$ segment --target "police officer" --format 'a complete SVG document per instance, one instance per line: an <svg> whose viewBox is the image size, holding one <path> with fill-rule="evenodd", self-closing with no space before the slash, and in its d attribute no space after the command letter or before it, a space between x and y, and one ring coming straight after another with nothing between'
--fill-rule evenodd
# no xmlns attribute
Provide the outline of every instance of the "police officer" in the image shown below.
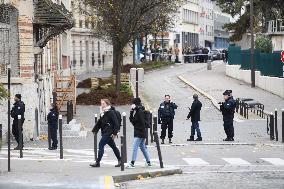
<svg viewBox="0 0 284 189"><path fill-rule="evenodd" d="M14 102L13 107L11 111L11 116L13 119L12 128L12 132L18 144L18 146L13 150L21 150L19 149L23 148L23 133L22 136L22 145L21 147L19 141L20 139L20 133L18 119L18 115L21 115L20 126L20 127L23 132L23 124L25 120L24 116L25 110L25 105L23 101L21 101L22 96L20 95L22 94L16 94L14 98L15 104Z"/></svg>
<svg viewBox="0 0 284 189"><path fill-rule="evenodd" d="M58 141L57 138L58 122L58 112L57 107L54 103L53 105L52 103L50 111L47 117L48 123L48 127L49 125L51 135L52 143L52 147L49 148L49 150L56 150L57 148Z"/></svg>
<svg viewBox="0 0 284 189"><path fill-rule="evenodd" d="M192 124L191 129L191 134L190 139L187 139L187 141L194 141L195 130L197 133L197 137L196 141L202 141L201 131L200 130L199 126L200 116L200 112L202 107L202 103L198 100L198 95L196 94L194 94L193 97L194 100L190 109L190 111L187 117L187 121L190 117L191 119Z"/></svg>
<svg viewBox="0 0 284 189"><path fill-rule="evenodd" d="M161 145L162 144L164 144L164 140L166 136L166 132L168 128L168 133L169 143L172 143L173 131L173 121L175 114L175 108L176 110L178 106L175 103L171 102L171 98L170 95L165 95L165 100L162 104L161 102L158 112L158 123L161 124L161 129L162 129L160 138L162 139Z"/></svg>
<svg viewBox="0 0 284 189"><path fill-rule="evenodd" d="M225 102L221 103L220 108L221 111L223 116L224 125L224 129L227 136L227 138L223 140L225 141L234 141L234 128L233 124L234 116L235 111L236 103L232 96L231 95L232 91L231 90L227 90L223 93Z"/></svg>

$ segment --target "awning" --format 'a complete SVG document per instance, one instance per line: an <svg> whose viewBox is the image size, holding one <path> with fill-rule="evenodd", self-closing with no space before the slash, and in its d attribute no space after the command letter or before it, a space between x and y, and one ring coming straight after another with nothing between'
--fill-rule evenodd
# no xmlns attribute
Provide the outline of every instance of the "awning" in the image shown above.
<svg viewBox="0 0 284 189"><path fill-rule="evenodd" d="M49 40L67 30L71 29L73 26L74 20L73 22L73 17L72 13L68 11L62 3L60 5L52 2L51 0L35 0L35 4L34 25L42 30L42 33L41 38L37 41L36 45L42 48L46 45Z"/></svg>

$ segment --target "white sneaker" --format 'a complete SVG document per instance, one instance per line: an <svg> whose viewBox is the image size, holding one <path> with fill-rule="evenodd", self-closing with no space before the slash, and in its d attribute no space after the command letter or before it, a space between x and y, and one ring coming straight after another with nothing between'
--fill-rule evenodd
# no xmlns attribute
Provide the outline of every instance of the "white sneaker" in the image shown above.
<svg viewBox="0 0 284 189"><path fill-rule="evenodd" d="M152 166L152 164L150 163L145 163L145 167L147 167L151 168Z"/></svg>
<svg viewBox="0 0 284 189"><path fill-rule="evenodd" d="M135 165L131 163L127 165L126 168L130 169L134 169L135 167Z"/></svg>

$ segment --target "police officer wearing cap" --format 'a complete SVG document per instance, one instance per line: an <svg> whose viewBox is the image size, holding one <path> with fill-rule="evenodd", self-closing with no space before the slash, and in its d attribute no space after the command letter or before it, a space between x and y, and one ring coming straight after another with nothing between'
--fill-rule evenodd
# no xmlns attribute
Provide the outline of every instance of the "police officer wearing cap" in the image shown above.
<svg viewBox="0 0 284 189"><path fill-rule="evenodd" d="M232 90L227 90L223 93L225 102L220 103L220 111L222 112L224 124L224 130L227 136L227 138L223 140L225 141L234 141L234 128L233 124L234 116L236 105L236 103L232 96Z"/></svg>
<svg viewBox="0 0 284 189"><path fill-rule="evenodd" d="M16 141L17 141L18 145L14 150L19 150L24 147L22 146L20 146L19 143L20 137L20 133L18 121L18 115L21 115L20 126L23 132L23 124L25 119L24 115L25 111L25 105L23 101L21 101L22 96L20 95L22 94L16 94L14 98L15 102L11 111L11 116L13 119L12 128L12 132L14 136ZM22 145L23 143L23 134L22 136Z"/></svg>
<svg viewBox="0 0 284 189"><path fill-rule="evenodd" d="M164 140L166 136L166 132L168 128L168 133L169 143L172 143L173 131L173 122L175 114L175 109L179 108L178 107L175 103L171 102L171 98L170 95L165 95L165 99L163 103L161 103L158 112L158 123L161 124L161 129L162 129L160 138L161 138L162 141L161 144L164 144Z"/></svg>
<svg viewBox="0 0 284 189"><path fill-rule="evenodd" d="M49 113L47 117L48 123L50 130L51 137L52 141L52 146L47 149L51 150L56 150L57 148L58 142L57 138L58 122L58 113L59 115L58 110L56 104L51 104L51 108Z"/></svg>

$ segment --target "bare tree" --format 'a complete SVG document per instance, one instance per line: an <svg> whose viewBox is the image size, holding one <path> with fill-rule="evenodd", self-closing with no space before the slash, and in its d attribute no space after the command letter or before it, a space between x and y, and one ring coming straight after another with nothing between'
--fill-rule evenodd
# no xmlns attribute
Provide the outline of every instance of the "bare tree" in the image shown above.
<svg viewBox="0 0 284 189"><path fill-rule="evenodd" d="M94 32L97 37L106 39L112 43L113 47L113 62L114 72L116 75L116 90L118 94L120 88L120 84L121 66L122 66L124 50L128 43L132 41L136 37L143 33L147 30L152 28L154 23L160 18L160 12L162 11L169 15L174 12L175 12L182 0L86 0L85 3L93 10L91 15L96 25Z"/></svg>

